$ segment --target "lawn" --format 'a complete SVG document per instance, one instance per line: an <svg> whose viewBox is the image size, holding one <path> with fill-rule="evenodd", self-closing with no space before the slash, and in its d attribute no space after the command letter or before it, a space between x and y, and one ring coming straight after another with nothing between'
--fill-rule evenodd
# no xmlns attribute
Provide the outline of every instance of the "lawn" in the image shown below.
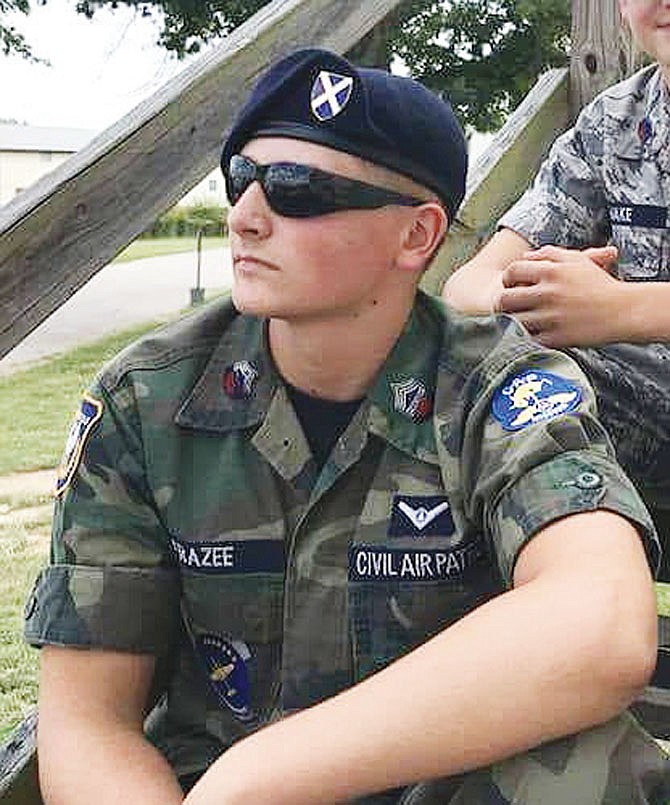
<svg viewBox="0 0 670 805"><path fill-rule="evenodd" d="M194 251L196 248L195 237L172 237L170 238L139 238L131 243L115 257L113 262L124 262L151 257ZM224 238L211 236L202 238L202 249L221 248L228 243Z"/></svg>
<svg viewBox="0 0 670 805"><path fill-rule="evenodd" d="M0 377L0 431L3 435L0 445L0 475L55 466L61 455L70 423L82 391L102 364L126 344L155 325L147 324L82 347L24 370Z"/></svg>

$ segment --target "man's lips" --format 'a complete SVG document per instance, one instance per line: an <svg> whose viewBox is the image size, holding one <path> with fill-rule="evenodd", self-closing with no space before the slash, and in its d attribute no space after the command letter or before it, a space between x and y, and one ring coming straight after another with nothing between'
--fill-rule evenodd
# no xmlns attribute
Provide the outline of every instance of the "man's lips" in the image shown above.
<svg viewBox="0 0 670 805"><path fill-rule="evenodd" d="M244 269L264 268L271 270L277 270L280 268L275 264L250 254L238 254L233 257L233 266L237 268Z"/></svg>

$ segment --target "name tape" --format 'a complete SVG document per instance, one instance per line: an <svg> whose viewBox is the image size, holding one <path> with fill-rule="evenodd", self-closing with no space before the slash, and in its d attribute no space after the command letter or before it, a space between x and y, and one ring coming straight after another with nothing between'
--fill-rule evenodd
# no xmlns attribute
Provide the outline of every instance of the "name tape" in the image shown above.
<svg viewBox="0 0 670 805"><path fill-rule="evenodd" d="M612 224L620 226L636 226L650 228L667 228L668 211L666 207L655 206L651 205L612 205L609 209L609 213Z"/></svg>
<svg viewBox="0 0 670 805"><path fill-rule="evenodd" d="M285 562L283 541L266 539L220 542L191 542L179 540L173 537L171 541L172 548L179 564L183 567L196 572L215 574L244 574L270 572L283 572Z"/></svg>

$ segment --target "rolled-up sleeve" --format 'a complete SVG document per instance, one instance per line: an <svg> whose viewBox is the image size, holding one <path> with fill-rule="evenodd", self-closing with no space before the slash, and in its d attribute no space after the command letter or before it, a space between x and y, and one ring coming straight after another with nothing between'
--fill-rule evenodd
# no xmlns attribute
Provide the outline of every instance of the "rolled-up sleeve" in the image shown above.
<svg viewBox="0 0 670 805"><path fill-rule="evenodd" d="M518 348L514 359L506 360L508 353L496 350L472 378L474 403L465 421L462 461L468 519L486 533L505 584L510 586L516 557L529 539L548 524L568 515L597 510L612 511L628 519L641 535L652 572L656 572L660 558L660 545L650 516L633 484L616 461L611 441L598 419L594 392L578 366L561 352L544 350L527 340L528 348L525 354Z"/></svg>
<svg viewBox="0 0 670 805"><path fill-rule="evenodd" d="M163 524L144 466L142 432L131 382L109 391L98 382L86 394L74 420L59 471L52 529L51 564L39 576L26 605L25 638L32 645L56 644L77 647L95 647L134 652L160 653L166 651L177 630L180 616L179 595L179 575L169 548L169 536Z"/></svg>

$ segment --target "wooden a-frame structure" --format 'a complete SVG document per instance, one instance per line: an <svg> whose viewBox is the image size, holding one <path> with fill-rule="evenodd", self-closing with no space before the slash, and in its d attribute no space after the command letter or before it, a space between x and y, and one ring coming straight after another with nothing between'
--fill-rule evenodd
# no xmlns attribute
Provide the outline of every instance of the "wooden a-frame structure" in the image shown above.
<svg viewBox="0 0 670 805"><path fill-rule="evenodd" d="M346 53L399 4L400 0L273 0L214 49L55 170L0 209L0 357L6 354L217 164L222 138L256 76L269 62L299 46L319 46ZM461 226L454 227L438 259L423 281L428 290L436 291L450 270L465 259L489 233L495 221L527 185L549 144L593 93L620 77L631 66L630 49L619 24L617 0L573 0L573 54L570 68L545 73L471 171L466 199L460 215Z"/></svg>

